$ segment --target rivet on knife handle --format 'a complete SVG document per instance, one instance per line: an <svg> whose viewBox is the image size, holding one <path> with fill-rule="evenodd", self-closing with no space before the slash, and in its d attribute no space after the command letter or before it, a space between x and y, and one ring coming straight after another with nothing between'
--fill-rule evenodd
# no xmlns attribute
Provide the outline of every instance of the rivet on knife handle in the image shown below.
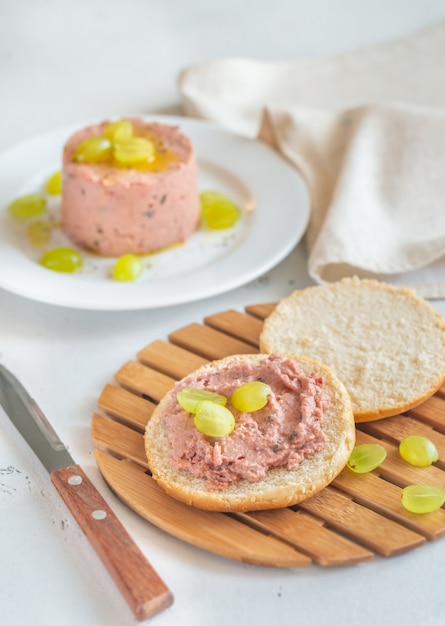
<svg viewBox="0 0 445 626"><path fill-rule="evenodd" d="M81 528L98 554L129 605L136 619L144 620L169 607L173 601L172 593L149 563L115 515L79 465L75 465L55 470L50 474L51 480Z"/></svg>

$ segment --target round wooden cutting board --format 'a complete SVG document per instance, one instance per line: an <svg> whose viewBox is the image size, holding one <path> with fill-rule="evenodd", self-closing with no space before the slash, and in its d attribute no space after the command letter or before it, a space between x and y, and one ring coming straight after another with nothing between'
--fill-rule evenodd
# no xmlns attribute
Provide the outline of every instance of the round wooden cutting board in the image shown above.
<svg viewBox="0 0 445 626"><path fill-rule="evenodd" d="M387 457L380 467L368 474L356 475L347 468L324 490L297 506L277 510L230 514L209 512L190 507L167 496L150 476L144 452L143 431L156 404L175 382L207 361L235 354L258 352L259 336L264 318L273 310L275 303L247 306L244 312L229 310L205 318L202 323L195 323L170 333L167 341L157 340L141 349L134 361L127 362L115 374L114 384L107 384L98 400L99 411L92 417L92 435L98 467L109 486L123 502L148 521L181 540L225 557L256 565L283 567L301 567L316 563L323 566L348 565L372 559L376 555L388 557L414 549L445 535L445 509L426 514L412 514L401 506L401 490L406 484L421 483L445 487L445 386L426 402L406 414L357 425L357 443L378 442L386 447ZM398 452L398 443L405 435L425 434L437 445L440 461L427 468L416 468L403 461Z"/></svg>

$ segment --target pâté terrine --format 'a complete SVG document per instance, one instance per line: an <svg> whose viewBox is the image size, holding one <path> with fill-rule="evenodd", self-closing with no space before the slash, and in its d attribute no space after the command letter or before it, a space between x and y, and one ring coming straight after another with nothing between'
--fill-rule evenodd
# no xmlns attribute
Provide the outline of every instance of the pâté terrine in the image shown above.
<svg viewBox="0 0 445 626"><path fill-rule="evenodd" d="M101 162L79 162L75 157L77 148L88 138L104 136L111 122L105 121L79 131L69 138L63 150L61 221L62 230L72 242L83 248L105 256L115 257L128 253L140 254L152 252L187 240L198 227L200 218L197 164L193 145L177 126L145 121L137 118L130 118L134 135L152 141L154 149L151 158L129 166L115 162L111 150L109 158Z"/></svg>

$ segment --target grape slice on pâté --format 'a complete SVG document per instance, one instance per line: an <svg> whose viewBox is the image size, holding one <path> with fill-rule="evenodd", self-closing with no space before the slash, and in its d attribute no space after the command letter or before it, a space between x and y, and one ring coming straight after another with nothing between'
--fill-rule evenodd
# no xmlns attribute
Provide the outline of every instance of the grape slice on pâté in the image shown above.
<svg viewBox="0 0 445 626"><path fill-rule="evenodd" d="M227 402L227 398L222 395L206 389L189 388L185 388L177 393L177 399L181 407L189 413L195 413L199 402L208 401L225 406Z"/></svg>
<svg viewBox="0 0 445 626"><path fill-rule="evenodd" d="M251 381L239 386L233 393L231 397L231 404L236 409L243 412L254 412L264 407L267 403L268 397L271 392L271 387L267 384L261 381Z"/></svg>
<svg viewBox="0 0 445 626"><path fill-rule="evenodd" d="M204 434L213 437L224 437L230 434L234 428L235 424L235 419L230 410L223 406L214 402L206 400L198 403L194 417L194 424L197 429Z"/></svg>

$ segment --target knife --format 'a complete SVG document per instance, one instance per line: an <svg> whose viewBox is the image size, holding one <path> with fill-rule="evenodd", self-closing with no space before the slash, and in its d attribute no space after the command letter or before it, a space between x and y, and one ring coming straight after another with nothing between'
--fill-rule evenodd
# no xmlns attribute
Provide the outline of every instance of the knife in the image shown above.
<svg viewBox="0 0 445 626"><path fill-rule="evenodd" d="M48 471L53 484L113 578L137 620L145 620L170 606L174 600L172 593L136 545L121 523L81 468L72 458L68 451L35 401L11 372L0 363L0 402L10 419Z"/></svg>

